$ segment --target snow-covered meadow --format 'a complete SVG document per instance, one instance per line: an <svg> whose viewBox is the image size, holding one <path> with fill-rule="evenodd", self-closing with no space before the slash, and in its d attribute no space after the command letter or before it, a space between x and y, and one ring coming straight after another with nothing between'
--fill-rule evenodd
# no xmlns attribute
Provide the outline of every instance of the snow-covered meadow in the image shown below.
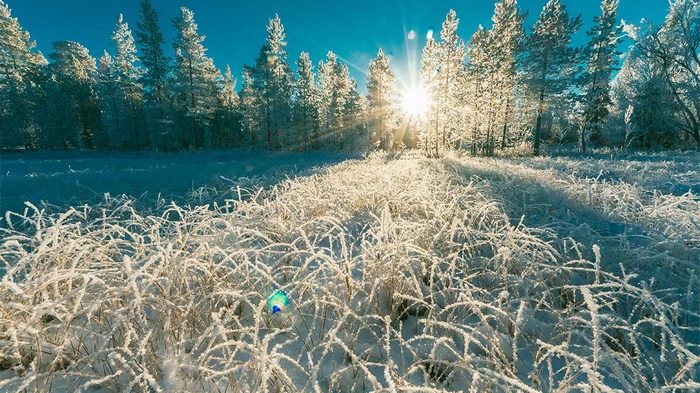
<svg viewBox="0 0 700 393"><path fill-rule="evenodd" d="M141 164L106 164L103 178L113 189L86 186L92 199L71 198L95 171L68 157L60 162L73 173L58 176L64 187L45 173L59 173L59 164L37 160L31 168L3 159L3 209L21 198L64 205L7 215L0 226L0 269L7 270L0 284L0 391L165 392L436 392L440 391L521 392L688 392L700 390L700 179L698 154L614 155L495 159L451 154L436 160L409 153L395 156L378 155L340 162L340 157L307 158L302 166L290 155L283 171L273 157L240 165L222 160L219 172L211 172L212 164L189 163L167 172L176 179L164 183L135 169ZM276 290L286 291L292 303L284 313L272 315L265 300ZM13 172L42 176L43 192L9 177ZM226 175L229 165L254 168ZM143 191L169 196L160 198L140 197Z"/></svg>
<svg viewBox="0 0 700 393"><path fill-rule="evenodd" d="M294 176L319 167L342 161L348 154L318 153L312 155L290 154L258 154L243 150L234 151L196 151L184 153L122 153L106 155L98 152L64 152L4 153L0 162L0 214L4 215L8 210L21 213L26 209L25 201L29 201L39 207L53 211L64 210L69 206L98 203L105 200L106 194L113 198L125 195L138 201L139 205L145 207L173 201L179 204L202 204L211 203L213 198L226 198L224 190L229 190L232 179L238 184L262 186L289 176Z"/></svg>

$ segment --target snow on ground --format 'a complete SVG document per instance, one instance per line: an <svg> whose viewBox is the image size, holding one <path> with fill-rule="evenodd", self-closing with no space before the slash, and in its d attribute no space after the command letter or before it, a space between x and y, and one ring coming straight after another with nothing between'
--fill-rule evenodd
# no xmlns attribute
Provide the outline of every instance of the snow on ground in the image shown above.
<svg viewBox="0 0 700 393"><path fill-rule="evenodd" d="M200 152L182 153L92 153L68 152L4 153L0 160L0 216L9 211L23 213L26 200L40 207L42 201L58 210L71 206L98 203L105 200L105 193L115 198L124 195L138 199L145 205L157 204L159 195L167 203L174 201L179 204L196 203L203 204L211 202L211 196L225 197L221 191L227 190L231 179L241 183L241 178L247 178L251 187L259 180L278 181L288 176L292 177L318 166L322 166L342 161L347 155L326 153L305 155L297 154L257 154L245 151Z"/></svg>
<svg viewBox="0 0 700 393"><path fill-rule="evenodd" d="M698 155L649 155L492 159L453 155L434 160L410 154L397 157L374 156L329 165L288 180L274 173L213 188L201 201L221 199L219 206L197 207L166 203L137 210L129 199L109 199L53 216L47 212L13 218L1 234L0 261L8 269L0 285L0 391L279 392L406 392L697 391L700 387L700 278L700 198L696 192ZM272 316L265 300L277 290L284 290L292 301L287 311Z"/></svg>

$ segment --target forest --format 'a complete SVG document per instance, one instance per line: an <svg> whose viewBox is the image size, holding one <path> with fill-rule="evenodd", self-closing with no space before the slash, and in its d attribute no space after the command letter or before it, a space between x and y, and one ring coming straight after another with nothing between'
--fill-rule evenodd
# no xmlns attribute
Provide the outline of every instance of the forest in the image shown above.
<svg viewBox="0 0 700 393"><path fill-rule="evenodd" d="M579 48L572 45L572 36L582 28L581 16L571 15L561 0L549 0L532 26L524 26L526 15L514 0L497 1L490 29L480 26L467 40L458 32L459 18L453 10L448 13L438 34L429 37L422 53L418 94L426 96L422 107L406 111L406 93L399 90L389 57L381 49L366 71L366 94L361 93L345 64L331 51L316 65L305 51L295 60L289 60L284 25L277 14L270 21L258 56L236 76L229 65L222 73L210 58L192 12L183 6L180 16L171 21L177 33L171 50L167 49L158 15L149 0L143 0L135 30L120 16L111 37L113 46L96 60L80 42L56 41L47 59L13 15L8 4L0 0L0 137L2 150L180 151L184 150L244 148L292 152L418 148L433 156L447 150L466 150L475 155L526 153L540 154L550 144L575 144L585 152L588 147L639 148L684 148L700 146L700 1L678 0L671 2L664 22L654 26L644 21L635 25L620 22L617 13L619 0L604 0L587 34L588 42ZM630 48L622 54L623 40Z"/></svg>

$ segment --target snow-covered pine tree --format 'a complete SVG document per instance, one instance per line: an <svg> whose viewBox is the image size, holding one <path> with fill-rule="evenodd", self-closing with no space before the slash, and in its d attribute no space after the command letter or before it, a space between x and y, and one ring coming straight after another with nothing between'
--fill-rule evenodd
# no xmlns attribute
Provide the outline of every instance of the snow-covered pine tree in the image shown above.
<svg viewBox="0 0 700 393"><path fill-rule="evenodd" d="M166 150L174 148L171 132L172 128L172 119L170 111L170 89L168 83L168 76L170 68L170 60L164 53L163 46L165 42L159 26L159 17L152 5L150 0L142 0L140 8L140 21L136 23L138 28L135 32L141 52L140 60L145 68L141 81L144 88L144 107L146 115L147 129L152 148Z"/></svg>
<svg viewBox="0 0 700 393"><path fill-rule="evenodd" d="M431 103L426 123L425 142L431 145L430 150L433 155L439 155L440 145L444 148L454 146L456 141L461 137L459 134L463 128L464 96L466 72L465 67L465 44L457 35L459 20L454 10L450 10L444 22L440 33L441 41L436 43L429 39L423 52L421 75L423 87L431 95Z"/></svg>
<svg viewBox="0 0 700 393"><path fill-rule="evenodd" d="M469 143L471 155L477 155L480 148L484 149L487 145L486 133L484 129L491 119L488 108L492 107L493 103L488 100L491 95L489 83L493 83L494 73L493 67L494 61L491 46L491 32L480 25L472 37L467 49L466 86L465 91L468 103L471 109L470 127L471 135L465 135L462 139L463 144Z"/></svg>
<svg viewBox="0 0 700 393"><path fill-rule="evenodd" d="M459 133L462 128L462 115L464 104L463 95L465 79L465 61L466 53L464 41L457 34L459 23L455 10L451 10L447 15L440 33L441 40L439 44L440 72L437 76L440 90L444 92L441 97L442 101L442 127L440 144L445 148L453 146L455 141L459 137Z"/></svg>
<svg viewBox="0 0 700 393"><path fill-rule="evenodd" d="M349 75L349 70L347 66L338 61L337 55L331 51L328 52L326 61L320 61L318 68L318 74L320 90L319 116L321 128L321 138L326 148L340 150L344 148L346 122L348 119L347 113L348 109L348 105L354 85L354 81Z"/></svg>
<svg viewBox="0 0 700 393"><path fill-rule="evenodd" d="M308 52L302 52L296 63L298 78L295 84L295 97L293 105L293 115L292 117L295 140L294 145L297 150L306 151L318 149L319 127L318 117L320 95L312 63Z"/></svg>
<svg viewBox="0 0 700 393"><path fill-rule="evenodd" d="M174 105L177 112L181 148L196 148L211 147L211 128L218 97L218 87L217 80L221 75L215 67L212 59L206 56L206 50L202 44L205 37L198 34L193 12L185 7L181 7L181 16L171 20L177 32L173 45L175 52L175 61L173 91L175 96Z"/></svg>
<svg viewBox="0 0 700 393"><path fill-rule="evenodd" d="M369 148L366 124L361 120L362 116L361 111L366 108L363 96L358 92L356 80L350 76L348 67L344 64L341 70L341 81L347 88L347 98L345 101L343 117L344 115L342 134L340 135L341 141L341 149L353 151L360 149L365 150Z"/></svg>
<svg viewBox="0 0 700 393"><path fill-rule="evenodd" d="M543 115L548 102L555 96L566 93L573 84L579 50L570 46L572 36L581 28L581 15L570 18L565 5L562 5L560 0L549 0L531 30L531 35L527 38L522 60L525 81L530 92L535 98L537 110L534 134L534 154L538 155L540 151Z"/></svg>
<svg viewBox="0 0 700 393"><path fill-rule="evenodd" d="M145 124L143 107L144 101L144 88L141 81L144 70L136 64L139 60L136 54L136 45L131 31L127 23L123 21L123 16L119 15L116 27L112 35L112 43L116 52L113 58L113 71L116 78L120 99L119 105L122 118L120 122L124 130L128 131L123 140L126 144L125 148L131 150L139 150L150 147L150 141L148 135L145 131Z"/></svg>
<svg viewBox="0 0 700 393"><path fill-rule="evenodd" d="M351 92L351 100L353 121L356 132L353 141L353 149L364 151L372 147L369 123L369 102L366 96L359 93L355 86L355 90ZM403 139L407 146L413 148L417 147L415 138L412 133L410 134L406 134Z"/></svg>
<svg viewBox="0 0 700 393"><path fill-rule="evenodd" d="M268 141L268 148L275 149L285 146L289 136L285 134L290 128L294 75L288 60L286 36L284 28L278 15L268 21L266 45L268 49L266 65L268 78L266 82L266 88L263 95L269 103L269 113L266 114L269 120Z"/></svg>
<svg viewBox="0 0 700 393"><path fill-rule="evenodd" d="M387 151L394 147L395 142L402 142L394 140L397 126L397 96L395 88L396 77L391 69L390 64L389 57L385 55L382 49L380 49L375 59L371 60L367 77L367 97L369 105L369 111L372 140L373 144L378 147Z"/></svg>
<svg viewBox="0 0 700 393"><path fill-rule="evenodd" d="M267 85L266 81L270 79L270 71L267 65L267 58L269 51L267 44L263 44L253 66L244 65L243 81L241 96L241 107L243 118L244 128L249 135L252 149L264 148L269 149L271 138L271 101L267 92Z"/></svg>
<svg viewBox="0 0 700 393"><path fill-rule="evenodd" d="M36 43L30 39L29 33L23 30L17 19L12 17L10 7L0 0L0 145L4 148L36 148L38 143L38 120L36 114L37 96L41 94L38 84L43 72L42 68L46 64L46 60L40 52L33 52Z"/></svg>
<svg viewBox="0 0 700 393"><path fill-rule="evenodd" d="M500 108L500 112L496 119L492 133L490 149L493 150L495 138L496 126L501 126L501 149L505 150L508 144L508 133L509 117L512 111L512 101L515 97L518 67L517 59L523 49L525 38L524 21L527 16L527 12L523 14L516 0L502 0L496 3L493 18L493 25L490 32L491 51L495 60L495 71L492 102Z"/></svg>
<svg viewBox="0 0 700 393"><path fill-rule="evenodd" d="M102 115L102 124L105 134L106 140L101 144L113 150L125 150L127 141L126 140L127 134L124 130L122 110L123 97L121 93L120 84L115 69L114 60L110 54L105 50L99 61L98 72L99 70L99 96L101 101Z"/></svg>
<svg viewBox="0 0 700 393"><path fill-rule="evenodd" d="M618 52L617 47L620 41L621 28L616 26L619 0L603 0L601 4L601 14L594 18L594 25L587 34L591 38L583 53L586 59L586 68L583 74L583 96L585 111L580 137L580 149L585 153L588 136L595 141L600 141L602 128L610 112L611 101L610 96L610 84Z"/></svg>
<svg viewBox="0 0 700 393"><path fill-rule="evenodd" d="M217 111L215 133L213 136L214 144L217 146L229 148L234 147L240 147L242 144L240 109L240 99L235 89L237 82L236 78L232 75L230 66L226 65L224 76L220 83L219 106Z"/></svg>
<svg viewBox="0 0 700 393"><path fill-rule="evenodd" d="M50 106L48 115L55 120L51 122L49 128L46 133L50 140L49 147L62 149L81 148L92 149L96 148L93 138L96 134L102 132L101 121L101 108L97 92L97 71L95 59L89 53L88 49L78 43L70 41L62 41L52 43L54 50L48 57L53 61L48 67L51 75L51 83L47 85L47 96L46 101ZM98 140L107 140L98 134Z"/></svg>
<svg viewBox="0 0 700 393"><path fill-rule="evenodd" d="M421 131L419 144L425 151L426 155L437 154L437 145L439 129L439 121L440 101L438 98L442 93L439 89L438 79L437 77L440 71L440 67L438 55L438 46L433 37L429 37L422 53L420 75L420 79L421 87L430 98L429 102L429 106L426 112L426 119L424 127Z"/></svg>

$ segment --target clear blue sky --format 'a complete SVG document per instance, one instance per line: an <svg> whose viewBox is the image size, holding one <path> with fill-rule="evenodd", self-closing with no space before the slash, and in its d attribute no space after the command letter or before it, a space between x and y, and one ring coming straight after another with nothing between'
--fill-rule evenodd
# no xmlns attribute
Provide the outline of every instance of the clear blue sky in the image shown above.
<svg viewBox="0 0 700 393"><path fill-rule="evenodd" d="M194 10L200 33L208 36L204 43L219 69L230 63L234 75L239 76L243 64L252 64L266 36L265 28L269 19L278 12L286 29L291 64L295 61L301 51L309 51L315 65L329 50L333 50L348 64L361 89L364 89L364 72L380 47L392 56L394 68L404 84L411 84L409 75L416 72L427 29L433 25L437 32L448 10L453 7L461 21L459 32L466 42L480 23L489 28L495 0L448 1L444 0L355 0L346 1L324 0L255 0L249 1L227 0L151 0L157 11L166 40L166 51L171 54L174 32L170 19L178 15L180 5ZM38 47L46 56L51 50L51 42L63 40L77 41L86 46L94 57L99 58L104 48L112 52L110 36L120 12L131 27L136 28L140 0L5 0L12 10L13 15L37 42ZM621 18L635 23L644 17L656 23L664 19L668 6L668 0L621 0L619 12ZM571 14L583 14L584 30L591 26L593 17L599 13L599 0L564 0ZM532 24L547 0L522 0L518 2L524 10L529 10L528 27ZM417 40L407 40L407 34L411 30L417 31ZM582 30L577 39L579 45L586 41Z"/></svg>

